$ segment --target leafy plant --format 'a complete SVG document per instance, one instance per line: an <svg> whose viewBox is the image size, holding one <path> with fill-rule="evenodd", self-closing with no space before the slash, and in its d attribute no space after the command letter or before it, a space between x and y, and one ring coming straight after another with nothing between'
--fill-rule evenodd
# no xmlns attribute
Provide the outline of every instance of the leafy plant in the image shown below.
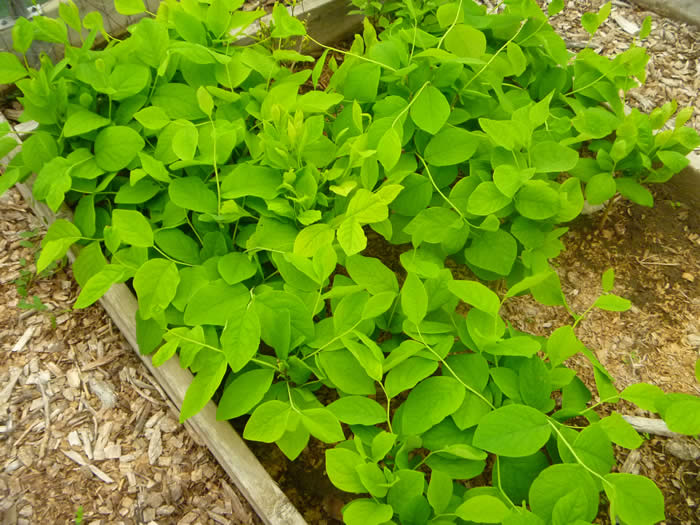
<svg viewBox="0 0 700 525"><path fill-rule="evenodd" d="M264 37L249 45L236 45L235 37L264 13L239 10L241 0L166 1L155 14L131 26L127 40L107 39L105 50L90 50L103 25L95 12L81 18L70 1L58 20L38 18L16 26L15 51L24 55L34 39L64 44L67 58L34 71L10 54L0 54L0 82L17 82L25 110L22 118L40 123L0 180L3 189L35 173L34 194L56 211L64 202L74 208L74 221L55 220L43 241L38 271L79 245L74 274L82 289L75 308L91 305L115 283L128 281L138 297L137 332L140 350L158 365L175 356L195 374L180 411L183 422L215 397L220 420L249 415L244 432L247 439L276 443L289 458L296 459L312 437L337 446L326 452L328 477L342 491L364 495L343 508L345 523L591 523L606 500L612 517L631 524L664 520L662 493L647 478L614 472L613 444L636 449L642 440L617 412L602 419L594 409L622 398L663 416L674 431L698 434L697 397L665 393L649 385L634 385L618 393L609 374L574 331L592 308L624 312L631 303L613 294L614 272L603 274L601 296L582 314L570 310L549 261L561 252L565 224L579 215L585 199L599 203L619 193L645 206L654 204L644 184L665 181L685 166L685 155L700 143L696 132L684 126L690 110L678 111L674 128L655 133L677 112L672 102L648 115L626 111L620 94L643 80L647 54L635 44L612 61L586 49L572 56L534 1L506 0L503 12L493 13L469 0L356 3L371 16L341 61L329 57L328 46L318 60L284 45L309 38L303 25L278 3ZM573 321L545 338L517 331L499 315L504 301L523 293L569 310ZM589 358L599 401L564 361L578 352ZM374 244L399 246L400 258L393 266L376 258ZM477 279L455 279L446 260L467 266ZM144 11L141 0L120 0L116 8L127 15ZM584 20L592 33L607 15L605 10ZM81 47L69 45L68 28L84 37ZM324 69L332 73L328 89L317 89ZM322 388L336 399L325 406L317 394ZM481 282L505 280L500 292ZM490 487L469 481L491 477ZM564 4L551 2L550 16Z"/></svg>

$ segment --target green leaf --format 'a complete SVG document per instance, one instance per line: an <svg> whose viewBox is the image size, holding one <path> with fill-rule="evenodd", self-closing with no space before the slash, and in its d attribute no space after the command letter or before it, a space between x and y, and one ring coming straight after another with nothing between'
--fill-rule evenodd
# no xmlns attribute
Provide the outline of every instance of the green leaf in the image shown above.
<svg viewBox="0 0 700 525"><path fill-rule="evenodd" d="M642 439L633 427L626 421L617 412L613 412L610 416L603 418L599 423L609 439L620 446L630 449L636 449L643 443Z"/></svg>
<svg viewBox="0 0 700 525"><path fill-rule="evenodd" d="M570 170L574 168L578 162L579 156L577 151L573 149L553 141L538 142L531 148L530 152L532 160L532 165L536 170L537 173L553 172L561 172Z"/></svg>
<svg viewBox="0 0 700 525"><path fill-rule="evenodd" d="M452 280L447 282L447 287L453 294L466 303L494 316L497 315L500 309L500 300L497 294L482 284L476 281L456 280Z"/></svg>
<svg viewBox="0 0 700 525"><path fill-rule="evenodd" d="M130 127L122 126L110 126L100 131L95 140L95 144L94 148L96 161L99 167L109 172L117 172L127 167L136 156L144 147L145 143L142 137Z"/></svg>
<svg viewBox="0 0 700 525"><path fill-rule="evenodd" d="M402 392L412 388L422 380L434 373L438 366L436 361L420 357L409 357L397 364L393 364L387 375L385 382L385 389L389 397L395 397ZM416 347L414 354L421 348Z"/></svg>
<svg viewBox="0 0 700 525"><path fill-rule="evenodd" d="M375 401L366 397L360 396L343 396L326 407L342 422L351 425L375 425L386 421L387 417L385 409Z"/></svg>
<svg viewBox="0 0 700 525"><path fill-rule="evenodd" d="M211 95L204 86L200 86L197 90L196 94L199 106L202 111L209 117L211 117L214 107L214 101Z"/></svg>
<svg viewBox="0 0 700 525"><path fill-rule="evenodd" d="M617 191L616 181L612 174L607 172L605 173L600 173L595 175L587 182L585 191L587 200L589 204L594 205L600 204L613 197Z"/></svg>
<svg viewBox="0 0 700 525"><path fill-rule="evenodd" d="M319 356L319 360L323 369L327 373L328 377L339 390L348 394L363 395L371 395L375 394L375 389L374 382L367 374L353 355L347 350L342 350L322 352Z"/></svg>
<svg viewBox="0 0 700 525"><path fill-rule="evenodd" d="M388 491L387 480L384 474L377 464L373 463L366 463L356 467L359 476L364 485L371 495L378 498L382 498L386 496Z"/></svg>
<svg viewBox="0 0 700 525"><path fill-rule="evenodd" d="M115 264L107 264L90 278L88 280L83 287L76 301L73 306L74 310L84 308L92 304L105 294L113 284L126 280L128 274L127 269L123 266Z"/></svg>
<svg viewBox="0 0 700 525"><path fill-rule="evenodd" d="M581 466L577 464L556 464L548 467L541 472L531 485L529 493L529 500L532 511L545 521L549 522L556 503L571 492L581 488L585 510L584 515L586 521L592 521L597 515L599 500L598 490L593 480L587 471Z"/></svg>
<svg viewBox="0 0 700 525"><path fill-rule="evenodd" d="M558 191L551 187L547 182L540 180L530 180L525 182L516 195L514 200L515 206L519 213L527 218L535 220L545 220L555 216L559 212L560 206L560 200Z"/></svg>
<svg viewBox="0 0 700 525"><path fill-rule="evenodd" d="M456 24L449 32L445 34L445 48L459 57L478 58L482 56L486 51L487 42L484 33L475 28L470 25L462 24Z"/></svg>
<svg viewBox="0 0 700 525"><path fill-rule="evenodd" d="M457 165L471 158L476 151L480 141L478 136L463 129L454 127L447 127L432 137L425 149L425 161L434 166L442 166Z"/></svg>
<svg viewBox="0 0 700 525"><path fill-rule="evenodd" d="M361 256L362 255L354 255L347 258L345 265L348 273L354 282L366 289L370 294L375 295L384 292L398 292L399 288L396 274L384 265L379 259Z"/></svg>
<svg viewBox="0 0 700 525"><path fill-rule="evenodd" d="M210 213L215 214L217 211L217 197L214 191L210 189L199 177L193 176L175 179L168 185L168 193L173 203L182 208L203 213Z"/></svg>
<svg viewBox="0 0 700 525"><path fill-rule="evenodd" d="M112 226L118 233L120 239L124 242L133 246L149 248L153 246L154 242L153 232L148 221L140 212L133 210L115 209L112 215Z"/></svg>
<svg viewBox="0 0 700 525"><path fill-rule="evenodd" d="M564 0L552 0L548 6L547 10L548 16L552 17L561 12L564 8Z"/></svg>
<svg viewBox="0 0 700 525"><path fill-rule="evenodd" d="M484 181L479 184L471 194L467 202L467 211L472 214L485 216L494 213L508 205L511 201L511 198L505 195L500 191L495 183L491 181Z"/></svg>
<svg viewBox="0 0 700 525"><path fill-rule="evenodd" d="M593 306L608 311L622 312L631 309L631 301L613 294L606 294L597 298Z"/></svg>
<svg viewBox="0 0 700 525"><path fill-rule="evenodd" d="M641 41L647 38L651 32L652 28L652 19L651 15L647 15L644 19L638 36Z"/></svg>
<svg viewBox="0 0 700 525"><path fill-rule="evenodd" d="M288 403L276 400L270 400L258 406L253 412L247 423L243 433L244 438L250 440L271 443L281 438L285 432L291 411L291 407Z"/></svg>
<svg viewBox="0 0 700 525"><path fill-rule="evenodd" d="M162 345L152 357L152 363L154 367L158 367L173 357L176 353L179 342L177 339L172 339L174 340L169 341Z"/></svg>
<svg viewBox="0 0 700 525"><path fill-rule="evenodd" d="M465 249L465 256L468 262L477 267L505 276L510 273L517 256L517 243L513 236L507 232L499 229L495 232L485 232L473 240L471 246Z"/></svg>
<svg viewBox="0 0 700 525"><path fill-rule="evenodd" d="M287 38L293 36L301 36L306 35L306 30L302 22L290 15L286 7L283 3L276 3L273 8L272 15L274 28L271 33L272 38Z"/></svg>
<svg viewBox="0 0 700 525"><path fill-rule="evenodd" d="M547 418L539 411L527 406L514 404L501 407L483 417L476 430L473 441L473 445L502 456L513 457L529 456L537 452L548 441L551 431Z"/></svg>
<svg viewBox="0 0 700 525"><path fill-rule="evenodd" d="M328 111L333 107L339 104L343 100L343 96L338 93L328 93L320 91L310 91L300 96L297 101L297 108L305 113L313 113L315 112L324 113Z"/></svg>
<svg viewBox="0 0 700 525"><path fill-rule="evenodd" d="M428 296L422 281L418 277L415 273L408 273L404 282L401 292L401 302L402 308L405 314L410 321L417 325L422 321L427 313L428 303Z"/></svg>
<svg viewBox="0 0 700 525"><path fill-rule="evenodd" d="M200 249L199 245L196 241L179 229L167 229L157 231L154 236L155 243L165 254L179 261L189 264L199 264L200 260Z"/></svg>
<svg viewBox="0 0 700 525"><path fill-rule="evenodd" d="M381 66L373 63L364 62L351 67L348 72L342 90L347 100L355 100L359 103L372 102L377 98L377 93L381 71Z"/></svg>
<svg viewBox="0 0 700 525"><path fill-rule="evenodd" d="M70 246L82 238L82 233L74 224L64 219L56 219L50 226L42 242L42 249L36 264L36 271L39 273L46 269L52 262L64 257L69 250Z"/></svg>
<svg viewBox="0 0 700 525"><path fill-rule="evenodd" d="M345 437L337 417L328 408L312 408L301 411L301 421L305 428L316 438L325 443L333 443L345 440Z"/></svg>
<svg viewBox="0 0 700 525"><path fill-rule="evenodd" d="M428 502L437 515L445 511L452 497L454 487L452 479L445 473L438 471L432 471L427 493Z"/></svg>
<svg viewBox="0 0 700 525"><path fill-rule="evenodd" d="M283 183L282 175L279 170L267 167L244 164L237 164L230 172L224 171L222 175L221 193L223 198L232 199L249 196L259 197L265 200L273 200L279 193L278 187Z"/></svg>
<svg viewBox="0 0 700 525"><path fill-rule="evenodd" d="M547 342L546 348L546 352L553 367L557 367L569 358L578 353L583 351L585 347L581 341L577 338L573 329L569 324L556 329L550 336Z"/></svg>
<svg viewBox="0 0 700 525"><path fill-rule="evenodd" d="M390 521L394 513L393 508L389 505L380 503L370 499L360 498L352 501L342 509L344 523L348 525L380 525Z"/></svg>
<svg viewBox="0 0 700 525"><path fill-rule="evenodd" d="M333 449L327 449L325 453L327 474L333 485L345 492L356 493L363 493L367 492L355 468L364 463L363 459L356 453L350 450L342 448L335 448Z"/></svg>
<svg viewBox="0 0 700 525"><path fill-rule="evenodd" d="M412 236L412 241L415 247L424 242L435 244L440 243L447 238L456 230L462 227L463 223L462 219L451 209L440 207L432 207L421 210L404 228L404 231Z"/></svg>
<svg viewBox="0 0 700 525"><path fill-rule="evenodd" d="M255 310L246 306L236 311L232 311L228 312L230 316L221 335L221 344L223 352L229 365L234 372L237 372L250 362L257 352L260 344L261 332L261 326L259 318Z"/></svg>
<svg viewBox="0 0 700 525"><path fill-rule="evenodd" d="M380 292L380 293L369 298L362 311L362 319L364 320L376 318L383 314L391 308L397 295L395 292Z"/></svg>
<svg viewBox="0 0 700 525"><path fill-rule="evenodd" d="M428 377L411 390L403 406L402 422L407 432L418 435L428 430L459 409L465 397L465 389L455 378L443 376Z"/></svg>
<svg viewBox="0 0 700 525"><path fill-rule="evenodd" d="M353 216L343 221L338 229L337 234L338 242L348 256L356 254L364 250L367 245L367 240L360 224Z"/></svg>
<svg viewBox="0 0 700 525"><path fill-rule="evenodd" d="M210 353L209 359L196 375L187 389L182 405L180 413L180 423L182 423L203 409L205 405L209 402L220 385L226 372L227 366L224 356L220 353Z"/></svg>
<svg viewBox="0 0 700 525"><path fill-rule="evenodd" d="M243 281L253 276L257 271L257 267L245 254L238 252L231 252L219 258L217 265L218 272L221 276L229 285L233 285Z"/></svg>
<svg viewBox="0 0 700 525"><path fill-rule="evenodd" d="M450 105L446 98L439 89L429 84L422 90L418 96L412 103L410 110L410 115L414 123L421 129L433 135L439 132L447 121L450 114Z"/></svg>
<svg viewBox="0 0 700 525"><path fill-rule="evenodd" d="M664 507L664 498L658 487L649 479L641 476L624 473L612 473L604 476L606 483L603 484L606 494L611 502L611 512L614 508L615 516L620 518L623 522L632 525L650 525L665 520Z"/></svg>
<svg viewBox="0 0 700 525"><path fill-rule="evenodd" d="M177 122L177 130L173 137L171 145L172 150L179 160L184 161L192 161L194 158L199 140L199 133L196 126L190 122Z"/></svg>
<svg viewBox="0 0 700 525"><path fill-rule="evenodd" d="M170 118L161 107L153 106L148 107L140 110L134 114L134 118L146 128L154 130L158 130L164 127L171 122Z"/></svg>
<svg viewBox="0 0 700 525"><path fill-rule="evenodd" d="M14 54L7 52L0 52L0 84L12 84L28 75L28 72L24 66Z"/></svg>
<svg viewBox="0 0 700 525"><path fill-rule="evenodd" d="M503 164L496 167L493 174L493 182L501 193L506 196L512 198L524 183L533 177L535 172L534 168L522 169L510 164Z"/></svg>
<svg viewBox="0 0 700 525"><path fill-rule="evenodd" d="M225 387L221 398L218 403L216 417L217 420L223 420L234 419L247 413L253 409L262 399L271 386L274 375L274 370L266 368L248 371L239 375Z"/></svg>
<svg viewBox="0 0 700 525"><path fill-rule="evenodd" d="M47 42L62 44L68 44L67 28L63 21L43 16L35 16L31 19L35 27L35 39Z"/></svg>
<svg viewBox="0 0 700 525"><path fill-rule="evenodd" d="M335 231L326 224L315 224L306 227L299 232L295 239L293 251L295 255L306 257L313 257L322 247L332 245L335 238Z"/></svg>
<svg viewBox="0 0 700 525"><path fill-rule="evenodd" d="M134 277L133 285L138 297L139 308L142 318L146 320L159 314L169 305L175 296L180 279L177 267L172 261L159 258L155 258L147 261L136 273Z"/></svg>
<svg viewBox="0 0 700 525"><path fill-rule="evenodd" d="M115 8L117 12L123 15L133 15L140 14L146 11L146 9L143 0L114 0Z"/></svg>
<svg viewBox="0 0 700 525"><path fill-rule="evenodd" d="M694 397L690 397L672 401L663 413L663 417L668 426L671 431L691 436L700 434L700 398Z"/></svg>
<svg viewBox="0 0 700 525"><path fill-rule="evenodd" d="M103 268L107 263L102 252L99 241L94 241L81 249L77 257L72 266L74 277L80 286L84 287L89 279Z"/></svg>
<svg viewBox="0 0 700 525"><path fill-rule="evenodd" d="M609 268L602 274L601 283L603 291L607 293L611 291L614 285L615 274L613 268Z"/></svg>
<svg viewBox="0 0 700 525"><path fill-rule="evenodd" d="M653 207L654 201L652 194L649 190L631 178L622 177L622 178L615 178L617 191L625 197L637 204L648 207Z"/></svg>
<svg viewBox="0 0 700 525"><path fill-rule="evenodd" d="M455 514L463 520L481 523L501 523L510 512L507 506L498 498L488 495L478 495L468 499L455 510Z"/></svg>
<svg viewBox="0 0 700 525"><path fill-rule="evenodd" d="M401 155L402 147L400 138L395 128L391 126L385 133L379 141L377 148L377 159L380 161L386 172L391 171L396 165Z"/></svg>
<svg viewBox="0 0 700 525"><path fill-rule="evenodd" d="M161 191L161 187L152 180L146 178L138 180L135 184L125 184L120 187L113 201L120 204L140 204L149 200Z"/></svg>
<svg viewBox="0 0 700 525"><path fill-rule="evenodd" d="M12 28L12 40L13 48L19 53L24 55L29 49L34 39L34 30L32 24L25 17L20 17L15 20L14 26Z"/></svg>
<svg viewBox="0 0 700 525"><path fill-rule="evenodd" d="M377 462L384 458L388 452L392 449L397 438L396 435L385 431L381 431L372 439L371 450L372 459Z"/></svg>
<svg viewBox="0 0 700 525"><path fill-rule="evenodd" d="M230 316L243 310L247 305L250 299L250 294L247 288L240 284L230 286L220 279L200 287L189 300L186 307L184 319L186 324L193 326L200 325L207 325L226 326Z"/></svg>

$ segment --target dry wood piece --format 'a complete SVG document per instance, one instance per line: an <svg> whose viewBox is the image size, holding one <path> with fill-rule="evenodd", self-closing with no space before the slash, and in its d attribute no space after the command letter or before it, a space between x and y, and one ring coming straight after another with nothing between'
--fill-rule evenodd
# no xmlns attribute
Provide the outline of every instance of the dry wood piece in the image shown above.
<svg viewBox="0 0 700 525"><path fill-rule="evenodd" d="M700 3L696 0L631 0L636 4L665 16L684 22L695 25L700 27Z"/></svg>
<svg viewBox="0 0 700 525"><path fill-rule="evenodd" d="M636 430L641 433L645 433L668 437L675 437L681 435L669 430L666 424L663 420L635 416L623 415L622 417Z"/></svg>

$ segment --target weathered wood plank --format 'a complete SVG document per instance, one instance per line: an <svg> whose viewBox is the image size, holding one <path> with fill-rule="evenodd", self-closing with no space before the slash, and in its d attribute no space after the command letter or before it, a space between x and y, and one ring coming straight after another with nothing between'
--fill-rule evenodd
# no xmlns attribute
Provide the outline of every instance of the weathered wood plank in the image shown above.
<svg viewBox="0 0 700 525"><path fill-rule="evenodd" d="M210 401L203 410L187 421L210 450L222 467L267 525L306 525L305 520L257 460L245 443L227 421L216 421L216 405ZM185 393L193 378L189 370L182 369L176 359L172 359L157 368L152 365L151 358L139 353L136 337L135 313L138 307L137 300L125 284L115 284L99 301L142 361L179 410L182 405ZM40 219L49 224L59 217L71 219L72 213L65 205L56 213L42 203L35 200L28 184L18 184L17 188ZM72 263L78 253L71 249L68 256ZM6 119L0 115L0 122Z"/></svg>
<svg viewBox="0 0 700 525"><path fill-rule="evenodd" d="M630 0L639 6L656 12L664 16L700 27L700 1L696 0Z"/></svg>

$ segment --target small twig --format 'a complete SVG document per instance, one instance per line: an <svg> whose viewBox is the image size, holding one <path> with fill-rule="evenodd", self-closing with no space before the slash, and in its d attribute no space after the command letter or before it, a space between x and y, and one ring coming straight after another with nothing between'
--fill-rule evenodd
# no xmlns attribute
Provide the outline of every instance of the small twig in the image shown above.
<svg viewBox="0 0 700 525"><path fill-rule="evenodd" d="M50 425L49 396L46 393L44 381L38 380L37 385L41 394L43 403L45 427L39 454L41 458L45 457L51 432Z"/></svg>
<svg viewBox="0 0 700 525"><path fill-rule="evenodd" d="M626 415L621 416L638 432L651 434L668 437L678 437L682 435L668 429L667 425L663 420L650 418Z"/></svg>

